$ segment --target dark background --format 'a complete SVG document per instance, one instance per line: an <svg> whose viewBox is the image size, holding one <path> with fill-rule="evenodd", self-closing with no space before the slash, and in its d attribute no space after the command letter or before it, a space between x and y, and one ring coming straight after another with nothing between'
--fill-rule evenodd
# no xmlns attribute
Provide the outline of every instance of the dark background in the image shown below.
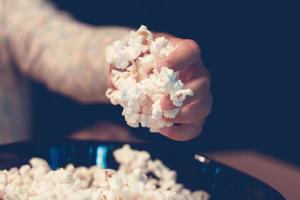
<svg viewBox="0 0 300 200"><path fill-rule="evenodd" d="M203 134L196 140L188 143L191 148L196 148L200 150L253 149L264 152L300 165L299 126L300 122L299 95L299 35L299 6L287 1L235 1L175 1L169 0L135 1L113 1L79 0L75 1L55 0L55 4L61 9L69 12L80 21L96 25L119 25L137 28L142 24L146 25L152 30L171 33L180 37L195 39L201 47L204 60L212 75L212 91L214 98L214 107L210 116L207 120ZM33 83L34 127L34 132L37 137L61 136L92 124L100 119L114 120L123 123L119 108L111 106L95 105L81 105L70 99L48 91L45 87L37 83ZM159 136L146 133L139 133L139 137L146 137L151 140L162 140Z"/></svg>

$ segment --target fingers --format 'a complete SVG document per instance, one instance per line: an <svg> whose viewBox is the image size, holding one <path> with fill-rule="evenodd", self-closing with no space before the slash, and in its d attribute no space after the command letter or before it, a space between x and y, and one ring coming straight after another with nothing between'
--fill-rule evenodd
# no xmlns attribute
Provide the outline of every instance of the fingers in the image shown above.
<svg viewBox="0 0 300 200"><path fill-rule="evenodd" d="M211 111L212 107L212 98L210 94L209 94L206 99L202 100L204 101L198 100L200 101L193 102L188 105L183 107L178 114L174 119L164 119L167 121L180 124L188 124L193 123L206 118Z"/></svg>
<svg viewBox="0 0 300 200"><path fill-rule="evenodd" d="M202 121L193 124L183 125L175 125L171 127L167 127L160 129L160 133L165 136L174 140L181 141L185 141L190 140L198 136L202 131L204 120L200 120Z"/></svg>
<svg viewBox="0 0 300 200"><path fill-rule="evenodd" d="M177 44L174 51L168 56L166 58L162 59L158 65L158 69L162 66L166 66L175 70L176 71L183 70L188 67L196 63L202 63L200 55L201 55L200 50L196 42L192 40L188 39L184 39L177 43Z"/></svg>
<svg viewBox="0 0 300 200"><path fill-rule="evenodd" d="M200 101L202 99L206 98L207 95L209 95L210 87L210 81L208 76L192 80L189 82L185 84L185 88L189 88L193 91L194 95L192 96L187 96L186 100L183 103L183 107L190 104L191 103L196 101ZM164 110L170 110L176 108L176 107L172 102L169 95L165 95L161 100L161 108Z"/></svg>
<svg viewBox="0 0 300 200"><path fill-rule="evenodd" d="M203 78L195 79L185 84L184 88L190 88L193 92L194 93L193 96L187 96L186 100L183 102L183 106L187 105L194 101L198 101L204 98L209 94L210 90L210 81L208 77L201 77Z"/></svg>
<svg viewBox="0 0 300 200"><path fill-rule="evenodd" d="M207 77L210 81L210 74L208 70L205 66L198 64L196 64L189 67L188 67L184 70L180 71L179 75L179 79L184 83L186 83L194 79L198 79L203 77Z"/></svg>
<svg viewBox="0 0 300 200"><path fill-rule="evenodd" d="M175 109L176 107L172 102L170 99L170 97L171 96L167 95L163 97L160 102L160 107L161 105L162 110L167 110L165 111Z"/></svg>
<svg viewBox="0 0 300 200"><path fill-rule="evenodd" d="M108 88L114 88L114 86L112 82L111 76L108 76L108 78L107 82Z"/></svg>

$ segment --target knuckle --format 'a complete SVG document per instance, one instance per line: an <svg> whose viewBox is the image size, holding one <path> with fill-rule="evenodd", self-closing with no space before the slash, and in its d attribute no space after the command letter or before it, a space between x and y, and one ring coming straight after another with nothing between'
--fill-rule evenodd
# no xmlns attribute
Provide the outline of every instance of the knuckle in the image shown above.
<svg viewBox="0 0 300 200"><path fill-rule="evenodd" d="M181 109L177 116L176 116L174 120L178 123L189 123L193 121L194 119L194 117L189 113L192 113L192 109L184 107L185 108Z"/></svg>
<svg viewBox="0 0 300 200"><path fill-rule="evenodd" d="M185 42L187 46L189 46L193 52L194 54L199 56L201 55L201 51L199 46L196 41L189 39L185 39Z"/></svg>
<svg viewBox="0 0 300 200"><path fill-rule="evenodd" d="M212 111L213 99L212 94L211 96L210 92L207 98L206 105L205 113L205 117L208 116L211 112Z"/></svg>
<svg viewBox="0 0 300 200"><path fill-rule="evenodd" d="M210 82L211 80L211 75L207 67L204 66L203 68L203 72L206 77L207 77Z"/></svg>
<svg viewBox="0 0 300 200"><path fill-rule="evenodd" d="M209 77L202 77L199 81L199 90L203 91L201 92L205 92L209 93L211 85L211 83Z"/></svg>
<svg viewBox="0 0 300 200"><path fill-rule="evenodd" d="M204 82L206 90L206 91L210 91L211 83L209 77L207 77L207 78Z"/></svg>
<svg viewBox="0 0 300 200"><path fill-rule="evenodd" d="M201 125L199 126L195 129L195 137L199 136L202 132L203 130L203 126Z"/></svg>
<svg viewBox="0 0 300 200"><path fill-rule="evenodd" d="M200 123L196 123L198 124L194 126L194 132L195 134L194 133L195 137L196 137L200 135L202 133L203 129L203 125L202 120Z"/></svg>

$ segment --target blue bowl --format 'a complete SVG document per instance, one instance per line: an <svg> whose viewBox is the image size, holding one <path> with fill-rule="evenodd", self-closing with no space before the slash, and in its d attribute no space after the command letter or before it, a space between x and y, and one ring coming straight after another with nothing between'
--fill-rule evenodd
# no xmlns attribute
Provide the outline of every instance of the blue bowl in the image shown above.
<svg viewBox="0 0 300 200"><path fill-rule="evenodd" d="M172 146L145 143L143 144L130 144L132 148L136 149L149 151L153 158L157 158L161 160L170 168L177 171L178 175L178 182L183 183L188 188L192 190L205 190L210 194L211 199L224 200L281 200L285 199L280 193L264 183L250 176L219 163L203 155L193 153L185 151L180 148ZM120 147L125 143L90 141L62 140L60 141L42 141L34 141L4 145L0 146L0 169L5 169L13 167L17 167L28 162L31 157L40 157L46 159L50 164L53 169L62 167L69 163L73 163L76 166L85 166L98 165L105 167L117 169L118 165L112 155L113 150Z"/></svg>

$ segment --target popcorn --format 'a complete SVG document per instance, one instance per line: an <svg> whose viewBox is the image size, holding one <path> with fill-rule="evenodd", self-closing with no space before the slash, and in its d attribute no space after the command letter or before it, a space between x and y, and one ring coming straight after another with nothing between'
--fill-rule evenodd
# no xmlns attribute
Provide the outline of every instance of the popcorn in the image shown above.
<svg viewBox="0 0 300 200"><path fill-rule="evenodd" d="M106 62L112 67L111 76L114 88L108 88L106 95L114 105L120 105L124 108L122 113L128 125L132 127L137 127L141 126L150 128L150 132L159 132L160 128L173 126L173 123L164 121L163 118L175 118L179 112L181 107L187 96L192 96L194 92L190 89L184 89L184 84L178 79L179 73L165 66L161 67L159 72L155 67L158 60L164 58L170 54L176 48L164 37L159 37L153 40L153 35L143 24L136 32L132 31L129 36L128 41L116 41L106 49ZM176 108L171 110L163 110L160 105L161 99L165 96L169 96L171 101Z"/></svg>
<svg viewBox="0 0 300 200"><path fill-rule="evenodd" d="M15 168L8 170L0 170L0 200L84 200L130 200L134 199L145 200L151 199L156 200L209 200L209 195L205 192L200 190L192 192L176 182L176 172L171 170L167 167L159 160L152 160L149 152L133 150L129 145L124 145L122 148L115 150L114 155L115 159L120 165L118 170L108 169L104 169L97 166L88 167L79 167L75 168L71 163L65 167L55 170L51 170L47 162L39 158L32 158L29 165L22 165L19 169ZM150 172L156 177L147 176ZM45 169L46 173L40 169Z"/></svg>

